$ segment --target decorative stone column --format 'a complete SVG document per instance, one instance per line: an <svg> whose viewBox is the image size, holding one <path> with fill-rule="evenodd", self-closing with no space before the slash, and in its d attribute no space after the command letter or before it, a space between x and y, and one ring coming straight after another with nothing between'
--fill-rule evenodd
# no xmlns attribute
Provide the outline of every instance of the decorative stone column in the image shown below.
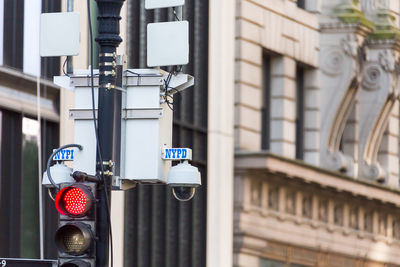
<svg viewBox="0 0 400 267"><path fill-rule="evenodd" d="M359 90L362 53L361 48L367 35L373 27L373 24L362 15L358 1L328 1L324 4L321 19L321 54L320 58L321 76L321 145L320 155L322 166L330 169L344 172L352 176L354 172L354 159L344 154L340 147L341 141L346 123L353 109Z"/></svg>
<svg viewBox="0 0 400 267"><path fill-rule="evenodd" d="M270 145L270 150L275 153L291 158L295 158L295 132L296 134L295 128L296 110L295 112L296 85L295 81L296 77L296 62L291 58L284 56L271 59L271 67L272 73L271 78L272 82L271 91L271 122Z"/></svg>
<svg viewBox="0 0 400 267"><path fill-rule="evenodd" d="M399 128L397 99L399 95L399 90L398 79L399 71L395 64L399 60L400 46L399 38L400 32L395 22L395 18L389 8L389 2L381 1L363 1L363 11L376 23L376 29L368 38L366 60L363 73L362 84L363 89L360 94L360 128L359 137L360 141L359 154L360 160L359 177L379 181L398 188L398 174L399 170L398 153L398 142Z"/></svg>
<svg viewBox="0 0 400 267"><path fill-rule="evenodd" d="M320 115L320 86L319 71L314 69L310 69L305 71L305 88L304 95L305 93L304 104L304 115L305 119L304 132L304 161L314 165L319 166L320 160L319 154L320 146L320 122L321 124Z"/></svg>

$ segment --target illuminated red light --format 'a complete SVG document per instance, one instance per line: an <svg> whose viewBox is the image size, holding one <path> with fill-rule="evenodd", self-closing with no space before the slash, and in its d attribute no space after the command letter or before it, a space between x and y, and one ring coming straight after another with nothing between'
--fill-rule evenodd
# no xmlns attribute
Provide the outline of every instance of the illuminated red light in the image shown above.
<svg viewBox="0 0 400 267"><path fill-rule="evenodd" d="M92 203L93 195L90 190L86 187L82 185L75 185L66 187L59 191L56 197L55 201L56 207L60 214L66 215L74 217L80 217L85 215L90 208Z"/></svg>
<svg viewBox="0 0 400 267"><path fill-rule="evenodd" d="M82 190L78 188L71 188L73 189L67 191L64 196L65 209L68 213L76 215L78 215L85 212L86 208L87 200L86 196Z"/></svg>

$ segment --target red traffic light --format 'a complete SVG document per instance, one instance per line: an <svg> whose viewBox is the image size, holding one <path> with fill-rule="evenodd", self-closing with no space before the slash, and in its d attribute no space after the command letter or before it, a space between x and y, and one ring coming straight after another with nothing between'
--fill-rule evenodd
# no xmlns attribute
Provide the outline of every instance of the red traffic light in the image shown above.
<svg viewBox="0 0 400 267"><path fill-rule="evenodd" d="M56 197L55 202L56 207L60 214L69 216L74 217L81 217L85 216L90 209L94 200L93 194L89 188L84 185L80 184L68 186L59 191Z"/></svg>

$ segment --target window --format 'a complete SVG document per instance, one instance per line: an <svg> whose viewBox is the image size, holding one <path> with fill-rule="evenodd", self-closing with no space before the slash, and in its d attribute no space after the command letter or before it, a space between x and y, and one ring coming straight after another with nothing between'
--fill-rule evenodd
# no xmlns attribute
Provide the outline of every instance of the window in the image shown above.
<svg viewBox="0 0 400 267"><path fill-rule="evenodd" d="M1 152L0 163L1 168L0 185L0 213L7 216L0 216L0 253L3 257L22 258L39 258L39 201L38 188L39 184L38 171L38 133L39 121L25 117L21 113L4 110L0 110L1 118L0 126L1 130L0 141ZM44 224L44 258L56 258L56 251L54 247L54 234L57 223L57 215L53 203L46 194L43 194ZM58 124L45 121L42 121L42 169L44 169L44 161L50 154L53 148L58 147Z"/></svg>
<svg viewBox="0 0 400 267"><path fill-rule="evenodd" d="M296 126L296 158L299 159L303 159L304 157L304 70L303 68L298 66L296 70Z"/></svg>
<svg viewBox="0 0 400 267"><path fill-rule="evenodd" d="M24 0L4 0L4 34L3 45L4 49L3 54L4 65L6 65L18 69L22 70L23 66L23 54L24 20Z"/></svg>
<svg viewBox="0 0 400 267"><path fill-rule="evenodd" d="M270 114L271 92L271 63L270 56L263 54L263 66L262 64L263 77L262 110L262 130L261 135L262 139L261 142L261 146L262 150L270 150Z"/></svg>
<svg viewBox="0 0 400 267"><path fill-rule="evenodd" d="M21 257L26 258L39 258L39 246L36 245L40 243L39 228L39 195L38 188L39 184L38 177L38 148L39 128L39 124L37 120L24 117L22 120L22 166L21 195Z"/></svg>
<svg viewBox="0 0 400 267"><path fill-rule="evenodd" d="M297 6L300 8L305 9L305 1L307 0L297 0Z"/></svg>

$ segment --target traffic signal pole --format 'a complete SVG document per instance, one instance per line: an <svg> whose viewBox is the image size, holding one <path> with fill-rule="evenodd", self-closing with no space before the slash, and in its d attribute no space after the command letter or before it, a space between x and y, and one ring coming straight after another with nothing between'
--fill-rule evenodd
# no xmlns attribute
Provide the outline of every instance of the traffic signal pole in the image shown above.
<svg viewBox="0 0 400 267"><path fill-rule="evenodd" d="M98 110L98 139L100 151L97 151L96 164L96 169L97 173L101 173L104 180L98 187L97 219L96 230L97 241L96 244L96 266L103 267L108 266L110 222L109 224L112 176L114 159L113 156L115 147L113 145L116 139L121 138L114 133L118 132L118 124L120 128L121 94L115 89L116 81L116 49L122 41L121 37L119 36L120 30L119 22L121 18L120 13L124 0L96 0L98 7L98 26L99 34L95 41L99 44L99 87Z"/></svg>

